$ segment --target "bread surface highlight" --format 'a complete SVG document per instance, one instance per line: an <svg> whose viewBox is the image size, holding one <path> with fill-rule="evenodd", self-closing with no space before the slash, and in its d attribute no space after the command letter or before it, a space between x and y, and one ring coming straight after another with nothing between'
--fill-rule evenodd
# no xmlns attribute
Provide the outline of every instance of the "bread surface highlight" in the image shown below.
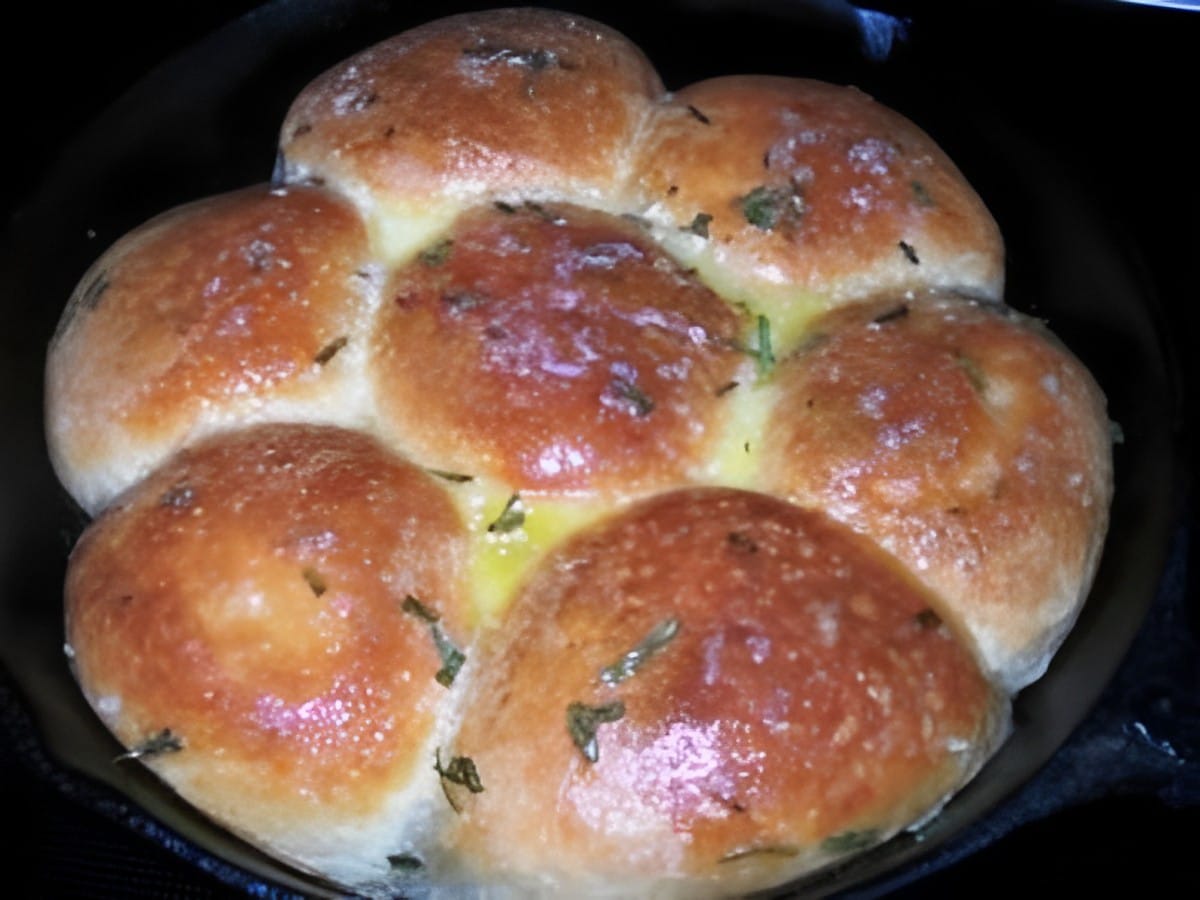
<svg viewBox="0 0 1200 900"><path fill-rule="evenodd" d="M1002 236L982 200L924 131L856 89L796 78L725 75L668 92L644 54L620 33L582 17L534 8L448 16L370 47L321 75L297 96L283 123L273 181L181 206L135 229L102 254L72 296L46 358L47 441L61 483L93 518L70 557L64 598L71 664L89 704L124 746L199 810L287 864L362 894L730 896L778 886L868 848L935 814L1003 744L1012 695L1041 675L1081 610L1100 558L1113 484L1105 398L1085 367L1045 327L1005 305Z"/></svg>

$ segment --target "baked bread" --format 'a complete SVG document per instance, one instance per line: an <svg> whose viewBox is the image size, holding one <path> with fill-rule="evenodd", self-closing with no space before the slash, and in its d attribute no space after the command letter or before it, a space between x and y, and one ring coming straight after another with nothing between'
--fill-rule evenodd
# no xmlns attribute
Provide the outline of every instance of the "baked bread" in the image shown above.
<svg viewBox="0 0 1200 900"><path fill-rule="evenodd" d="M1084 367L1045 327L1004 304L1002 237L980 198L927 134L854 88L780 77L726 76L668 92L640 50L599 22L541 9L504 9L443 18L367 49L321 76L297 97L283 124L273 181L171 210L115 243L80 282L47 353L47 443L62 484L93 519L71 557L65 593L70 662L88 700L119 741L197 808L286 863L363 894L488 891L582 895L732 895L778 885L880 842L935 813L1003 743L1013 694L1043 673L1086 599L1105 534L1113 473L1104 395Z"/></svg>

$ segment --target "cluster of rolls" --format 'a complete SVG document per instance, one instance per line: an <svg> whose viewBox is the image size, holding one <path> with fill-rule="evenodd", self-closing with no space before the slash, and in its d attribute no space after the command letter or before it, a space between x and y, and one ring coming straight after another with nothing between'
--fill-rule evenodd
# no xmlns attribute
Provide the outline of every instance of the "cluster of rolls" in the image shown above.
<svg viewBox="0 0 1200 900"><path fill-rule="evenodd" d="M780 884L877 843L935 812L1004 741L1011 695L1042 673L1085 599L1104 537L1111 486L1110 437L1103 397L1086 369L1041 326L1004 305L1002 237L981 200L927 134L855 89L783 77L721 77L668 93L638 48L604 25L562 13L516 8L444 18L371 47L320 76L297 97L282 127L279 162L271 182L177 208L136 229L105 252L79 285L47 354L47 422L50 454L65 488L93 518L70 558L65 594L68 656L89 703L124 746L197 808L290 865L363 893L449 888L585 894L735 894Z"/></svg>

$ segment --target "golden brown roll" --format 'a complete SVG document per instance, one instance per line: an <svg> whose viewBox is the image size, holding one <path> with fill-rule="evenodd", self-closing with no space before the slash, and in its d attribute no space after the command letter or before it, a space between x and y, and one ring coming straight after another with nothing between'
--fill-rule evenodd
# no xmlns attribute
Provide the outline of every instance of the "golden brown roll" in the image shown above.
<svg viewBox="0 0 1200 900"><path fill-rule="evenodd" d="M357 203L388 260L399 260L410 254L465 206L494 199L565 200L616 211L629 211L623 191L631 143L663 89L655 70L636 46L612 29L586 18L542 9L520 8L484 11L445 18L408 31L368 49L326 72L299 94L282 125L280 148L287 182L319 182L338 188Z"/></svg>
<svg viewBox="0 0 1200 900"><path fill-rule="evenodd" d="M564 205L508 206L479 208L458 218L453 229L392 277L376 324L371 363L381 423L418 457L444 468L492 477L527 492L629 494L681 481L714 443L726 406L718 392L731 379L744 356L734 349L744 325L736 312L661 251L636 225L608 214Z"/></svg>
<svg viewBox="0 0 1200 900"><path fill-rule="evenodd" d="M472 760L482 791L451 790L460 811L453 834L454 847L481 878L508 880L549 897L595 892L678 895L759 889L881 840L936 807L977 769L1005 732L1006 704L941 618L940 603L876 546L816 512L761 494L716 487L661 493L578 535L551 556L519 594L505 623L484 642L463 704L461 726L445 758Z"/></svg>
<svg viewBox="0 0 1200 900"><path fill-rule="evenodd" d="M977 772L1005 738L1011 696L1042 673L1084 604L1104 543L1113 473L1104 396L1085 368L1047 329L1004 306L1003 240L982 199L924 131L854 88L780 76L725 75L668 92L636 45L600 23L543 9L502 9L443 18L370 47L320 76L297 96L282 126L275 181L183 206L143 225L108 249L76 289L46 357L49 454L66 489L95 518L70 559L66 588L68 647L83 694L122 744L201 811L288 864L365 895L727 896L779 885L920 825Z"/></svg>
<svg viewBox="0 0 1200 900"><path fill-rule="evenodd" d="M362 330L365 310L376 288L366 250L365 229L353 209L335 195L312 188L257 186L192 203L157 217L118 241L90 268L71 299L49 351L46 390L48 443L58 476L83 508L92 514L187 442L231 425L286 418L357 425L363 422Z"/></svg>
<svg viewBox="0 0 1200 900"><path fill-rule="evenodd" d="M293 864L351 884L388 874L389 858L424 852L441 806L437 779L429 763L469 629L469 597L464 589L465 533L455 507L434 479L358 432L308 425L265 425L222 434L183 451L116 501L87 530L71 557L66 587L67 637L76 673L91 704L117 738L187 800L240 835Z"/></svg>
<svg viewBox="0 0 1200 900"><path fill-rule="evenodd" d="M663 242L697 266L724 295L749 301L774 316L792 316L850 298L917 287L941 287L998 300L1003 290L1003 245L996 223L961 173L931 139L914 124L854 88L803 79L759 76L729 76L688 85L659 107L639 143L635 173L648 207L646 218L662 227Z"/></svg>
<svg viewBox="0 0 1200 900"><path fill-rule="evenodd" d="M1036 322L1000 307L933 295L847 307L813 323L808 347L780 365L776 378L780 397L763 440L762 484L802 504L818 507L878 542L946 601L947 614L970 636L990 676L1015 691L1040 676L1083 605L1104 540L1112 480L1110 438L1102 393L1084 367Z"/></svg>

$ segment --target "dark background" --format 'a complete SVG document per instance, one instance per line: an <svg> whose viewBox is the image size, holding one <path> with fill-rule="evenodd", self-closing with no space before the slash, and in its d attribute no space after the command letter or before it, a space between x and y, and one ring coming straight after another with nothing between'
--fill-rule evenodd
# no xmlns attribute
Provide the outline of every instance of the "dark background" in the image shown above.
<svg viewBox="0 0 1200 900"><path fill-rule="evenodd" d="M1060 160L1127 239L1174 346L1171 362L1182 390L1173 403L1175 437L1183 459L1193 446L1193 406L1200 299L1192 271L1200 250L1197 212L1200 145L1193 131L1200 103L1200 13L1113 2L906 3L882 1L867 5L908 19L907 37L893 51L889 66L922 65L930 84L963 102L990 104ZM1073 752L1069 748L1003 819L954 850L954 863L892 888L896 896L959 896L966 890L1069 891L1136 888L1160 896L1200 893L1200 867L1195 864L1200 827L1199 747L1196 712L1200 697L1196 645L1195 578L1185 564L1193 558L1189 469L1180 490L1180 528L1171 570L1168 603L1134 647L1140 659L1168 660L1176 681L1175 720L1153 723L1153 711L1127 701L1145 669L1134 663L1120 673ZM21 25L6 22L3 57L6 178L0 180L0 207L14 231L21 228L20 211L52 173L73 138L150 70L255 4L229 1L162 5L150 12L126 3L27 7ZM3 841L4 879L28 896L193 897L245 896L242 891L104 814L29 760L30 748L19 741L7 743L0 728L0 800L16 831ZM788 56L789 38L777 3L693 4L696 12L725 23L723 43L680 47L673 71L684 79L727 71L776 70L809 75L803 55ZM1149 721L1153 740L1127 745L1133 777L1106 789L1100 772L1079 790L1056 796L1051 777L1059 769L1115 759L1092 751L1093 745ZM644 3L639 13L570 4L635 35L656 6ZM0 340L5 355L31 352L15 319ZM667 18L652 25L660 39L687 29ZM677 17L688 4L674 3L665 15Z"/></svg>

